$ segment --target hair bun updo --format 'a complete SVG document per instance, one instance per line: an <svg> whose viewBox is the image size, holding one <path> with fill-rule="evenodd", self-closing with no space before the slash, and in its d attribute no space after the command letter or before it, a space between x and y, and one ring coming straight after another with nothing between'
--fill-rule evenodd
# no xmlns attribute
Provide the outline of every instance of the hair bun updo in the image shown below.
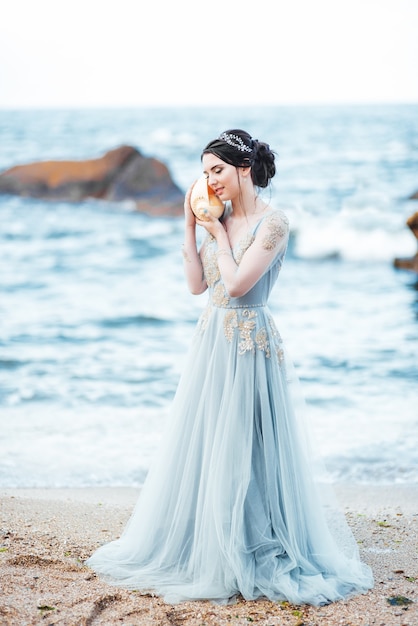
<svg viewBox="0 0 418 626"><path fill-rule="evenodd" d="M253 146L252 179L254 184L259 187L263 188L267 187L270 181L274 176L276 172L275 159L275 154L270 148L269 144L257 140L253 140Z"/></svg>
<svg viewBox="0 0 418 626"><path fill-rule="evenodd" d="M224 132L216 139L208 143L202 153L202 158L205 153L213 153L225 162L237 167L251 167L251 177L255 186L262 188L266 188L276 173L275 160L275 155L268 144L252 138L250 134L240 129L232 129Z"/></svg>

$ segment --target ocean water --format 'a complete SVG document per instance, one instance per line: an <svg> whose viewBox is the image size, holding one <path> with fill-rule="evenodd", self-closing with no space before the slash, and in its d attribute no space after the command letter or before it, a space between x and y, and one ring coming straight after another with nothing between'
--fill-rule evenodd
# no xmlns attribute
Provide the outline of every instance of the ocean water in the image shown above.
<svg viewBox="0 0 418 626"><path fill-rule="evenodd" d="M95 157L123 143L163 160L183 190L200 174L200 151L207 141L229 127L243 127L259 139L268 141L278 154L278 173L267 200L288 212L293 233L286 261L270 303L276 322L288 345L301 380L308 415L333 482L394 483L418 481L418 276L393 269L393 257L414 255L417 243L404 222L418 207L408 196L418 188L418 105L353 107L183 108L120 110L0 111L0 169L32 160ZM188 294L182 275L182 219L153 218L135 212L130 203L115 204L92 200L77 204L0 196L0 487L140 485L144 479L166 420L193 331L207 297Z"/></svg>

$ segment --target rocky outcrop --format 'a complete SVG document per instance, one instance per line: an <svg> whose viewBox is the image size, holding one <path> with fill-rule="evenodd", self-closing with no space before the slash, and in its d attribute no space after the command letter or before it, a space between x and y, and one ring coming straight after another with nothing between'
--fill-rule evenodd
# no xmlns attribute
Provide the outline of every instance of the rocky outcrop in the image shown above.
<svg viewBox="0 0 418 626"><path fill-rule="evenodd" d="M417 212L407 219L406 223L407 225L411 230L416 238L418 243L418 212Z"/></svg>
<svg viewBox="0 0 418 626"><path fill-rule="evenodd" d="M138 210L153 215L182 215L184 194L173 181L166 165L154 158L146 157L132 146L121 146L106 153L101 157L88 160L44 161L14 166L0 174L0 193L17 195L42 199L78 202L88 198L95 198L117 202L128 200L134 201Z"/></svg>
<svg viewBox="0 0 418 626"><path fill-rule="evenodd" d="M417 191L411 195L409 199L416 200L418 200L418 191Z"/></svg>
<svg viewBox="0 0 418 626"><path fill-rule="evenodd" d="M407 258L394 258L394 267L401 269L405 269L416 272L418 275L418 251L413 257ZM418 212L417 212L407 219L406 223L416 238L418 244Z"/></svg>

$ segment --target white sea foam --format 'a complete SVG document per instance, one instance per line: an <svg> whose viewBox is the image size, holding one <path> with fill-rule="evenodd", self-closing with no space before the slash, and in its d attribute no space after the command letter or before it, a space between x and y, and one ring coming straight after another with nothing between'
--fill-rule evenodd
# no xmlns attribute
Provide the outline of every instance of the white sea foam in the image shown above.
<svg viewBox="0 0 418 626"><path fill-rule="evenodd" d="M404 257L413 256L417 250L417 243L412 233L405 226L405 220L400 219L398 215L386 214L377 208L364 206L361 211L345 208L335 215L313 216L299 211L292 220L295 230L294 252L296 256L306 259L321 259L335 257L350 261L387 261L391 262L397 257Z"/></svg>

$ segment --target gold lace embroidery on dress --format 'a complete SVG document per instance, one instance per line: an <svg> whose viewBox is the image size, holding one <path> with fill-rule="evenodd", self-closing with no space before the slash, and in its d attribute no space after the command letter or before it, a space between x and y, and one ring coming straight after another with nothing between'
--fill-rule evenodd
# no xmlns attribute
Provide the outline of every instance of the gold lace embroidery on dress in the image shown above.
<svg viewBox="0 0 418 626"><path fill-rule="evenodd" d="M275 343L283 342L280 334L278 330L272 317L269 314L268 318L270 329L272 333Z"/></svg>
<svg viewBox="0 0 418 626"><path fill-rule="evenodd" d="M262 351L266 352L265 353L266 358L270 358L271 355L269 341L267 337L267 332L266 328L262 327L256 334L256 338L255 339L257 348Z"/></svg>
<svg viewBox="0 0 418 626"><path fill-rule="evenodd" d="M237 245L237 251L233 254L236 264L239 265L245 253L255 240L255 236L249 232Z"/></svg>
<svg viewBox="0 0 418 626"><path fill-rule="evenodd" d="M224 322L224 333L227 341L231 343L233 339L235 332L236 327L237 329L238 323L238 319L237 310L231 309L225 313Z"/></svg>
<svg viewBox="0 0 418 626"><path fill-rule="evenodd" d="M276 213L273 214L266 219L266 226L268 231L265 235L262 241L262 248L268 251L273 250L281 239L287 234L289 227L289 222L284 213L280 212L280 214Z"/></svg>
<svg viewBox="0 0 418 626"><path fill-rule="evenodd" d="M211 234L206 241L203 253L203 263L204 273L208 287L212 287L220 278L220 273L217 261L216 252L214 245L215 239Z"/></svg>
<svg viewBox="0 0 418 626"><path fill-rule="evenodd" d="M268 318L271 332L273 339L275 351L280 365L284 362L285 355L284 354L282 338L274 322L273 318L270 315Z"/></svg>
<svg viewBox="0 0 418 626"><path fill-rule="evenodd" d="M199 319L198 326L198 330L202 333L205 331L208 323L209 318L212 312L212 308L209 304L207 306L202 313Z"/></svg>
<svg viewBox="0 0 418 626"><path fill-rule="evenodd" d="M264 353L266 358L271 358L272 351L276 355L280 366L284 361L284 353L282 345L282 339L271 316L267 316L269 329L262 327L255 333L257 312L252 309L226 309L223 322L225 339L231 344L238 328L239 335L238 354L243 355L248 352L254 353L256 349ZM215 307L227 307L231 299L222 282L218 264L216 240L212 235L208 235L205 243L202 257L205 277L208 287L212 288L212 302ZM271 215L267 219L267 232L262 241L262 247L266 250L272 250L288 231L288 219L282 212ZM239 265L245 253L255 240L255 236L249 232L237 245L233 253L234 260ZM213 307L209 304L201 315L198 327L199 331L203 333L206 329Z"/></svg>
<svg viewBox="0 0 418 626"><path fill-rule="evenodd" d="M283 348L280 347L276 347L276 352L278 360L280 365L284 362L284 359L285 357Z"/></svg>
<svg viewBox="0 0 418 626"><path fill-rule="evenodd" d="M225 337L228 342L232 344L237 328L239 333L239 338L238 351L239 355L243 355L247 352L254 353L256 348L264 353L266 358L271 358L272 351L276 355L280 366L284 361L284 351L282 345L282 339L276 327L272 317L268 315L268 323L271 334L269 339L268 329L262 326L256 333L254 339L254 332L256 325L257 311L249 309L230 309L225 312L223 324Z"/></svg>
<svg viewBox="0 0 418 626"><path fill-rule="evenodd" d="M213 290L212 300L215 306L220 307L225 307L229 303L230 299L222 283L218 282L215 286Z"/></svg>
<svg viewBox="0 0 418 626"><path fill-rule="evenodd" d="M254 341L251 334L255 327L256 323L255 318L258 314L253 310L244 309L242 313L243 318L238 324L241 340L239 344L239 354L242 355L248 351L254 352Z"/></svg>

